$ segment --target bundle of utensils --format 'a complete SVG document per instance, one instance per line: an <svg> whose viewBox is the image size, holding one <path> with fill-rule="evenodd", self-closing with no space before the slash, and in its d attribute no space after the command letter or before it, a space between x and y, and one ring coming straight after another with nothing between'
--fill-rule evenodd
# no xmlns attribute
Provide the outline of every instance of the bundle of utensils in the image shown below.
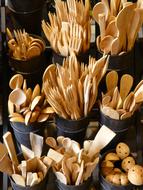
<svg viewBox="0 0 143 190"><path fill-rule="evenodd" d="M12 34L10 30L7 27L7 35L9 39L8 41L8 45L9 49L10 57L20 60L28 60L32 58L41 55L43 51L44 53L45 48L45 44L42 39L29 35L23 28L23 32L21 29L12 31L15 34Z"/></svg>
<svg viewBox="0 0 143 190"><path fill-rule="evenodd" d="M31 88L27 88L27 84L26 81L21 74L15 74L10 80L9 85L12 90L12 91L9 95L8 103L9 117L11 122L20 122L25 123L25 125L36 122L43 122L47 120L50 116L50 115L54 113L53 109L49 106L45 98L44 92L41 91L39 84L36 85L33 90L33 92Z"/></svg>
<svg viewBox="0 0 143 190"><path fill-rule="evenodd" d="M143 5L141 0L137 0L139 1L137 3L127 2L127 0L124 1L120 0L110 0L110 5L107 0L102 0L102 1L96 4L93 9L93 17L98 24L99 24L100 30L100 35L96 38L96 43L98 50L106 54L117 55L119 55L129 51L133 48L136 39L143 22Z"/></svg>
<svg viewBox="0 0 143 190"><path fill-rule="evenodd" d="M116 71L110 71L106 76L106 83L107 91L104 95L104 93L102 93L102 99L100 103L100 108L103 113L113 119L119 120L123 120L124 119L129 118L138 110L141 105L143 101L143 80L135 87L134 91L131 91L133 84L133 78L131 75L127 74L125 74L121 77L120 82L120 87L118 87L118 75Z"/></svg>
<svg viewBox="0 0 143 190"><path fill-rule="evenodd" d="M106 72L108 65L108 60L107 56L103 56L103 57L96 61L96 58L89 57L89 65L80 64L77 59L74 53L67 58L63 62L62 66L54 64L49 65L45 71L43 77L43 88L48 102L52 107L55 112L60 116L64 118L69 119L76 120L85 116L86 117L91 110L96 101L98 90L98 85L102 78Z"/></svg>
<svg viewBox="0 0 143 190"><path fill-rule="evenodd" d="M79 185L83 183L89 178L90 178L99 160L98 156L101 149L105 147L115 136L115 133L111 131L111 130L104 126L103 125L96 136L95 136L94 140L88 140L84 141L82 149L78 143L70 138L66 138L62 136L57 137L57 140L52 137L47 137L46 142L47 144L50 148L47 155L49 158L53 160L52 168L55 173L56 176L59 181L65 184L72 185ZM102 137L107 134L107 138Z"/></svg>
<svg viewBox="0 0 143 190"><path fill-rule="evenodd" d="M66 2L61 0L56 0L55 3L56 14L48 13L50 23L46 22L43 19L42 23L42 27L46 37L50 43L51 46L55 52L63 56L69 56L71 52L75 52L77 54L84 52L85 52L89 49L90 45L91 32L90 19L89 12L90 8L90 4L89 0L85 0L85 4L84 5L83 0L67 0Z"/></svg>
<svg viewBox="0 0 143 190"><path fill-rule="evenodd" d="M48 159L45 157L41 157L42 150L41 152L43 144L43 137L36 135L32 133L30 135L31 144L33 148L33 150L28 149L28 148L23 145L21 145L24 158L24 159L19 158L17 157L15 148L12 136L12 135L9 131L3 135L3 138L4 144L0 143L0 153L1 151L0 158L0 171L8 174L11 178L16 184L24 187L29 186L33 186L43 181L47 174L50 165L48 165L49 162L45 161ZM34 142L41 142L39 143L37 148L37 143ZM18 161L21 160L21 163ZM39 148L38 150L36 149Z"/></svg>

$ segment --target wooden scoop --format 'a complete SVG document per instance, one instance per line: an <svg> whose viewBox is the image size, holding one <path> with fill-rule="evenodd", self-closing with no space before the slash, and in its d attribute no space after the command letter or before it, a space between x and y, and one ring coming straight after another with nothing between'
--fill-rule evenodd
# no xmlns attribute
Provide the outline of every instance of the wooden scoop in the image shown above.
<svg viewBox="0 0 143 190"><path fill-rule="evenodd" d="M110 71L106 76L106 83L107 91L109 91L113 89L117 86L118 82L118 73L117 72L113 70L114 71Z"/></svg>
<svg viewBox="0 0 143 190"><path fill-rule="evenodd" d="M22 92L24 91L19 88L18 88L16 89L15 89L11 92L9 96L9 100L14 104L18 106L22 105L26 100L26 96L24 92Z"/></svg>
<svg viewBox="0 0 143 190"><path fill-rule="evenodd" d="M132 76L128 74L124 74L121 78L120 83L120 95L122 99L123 102L130 91L132 87L133 83L133 77Z"/></svg>

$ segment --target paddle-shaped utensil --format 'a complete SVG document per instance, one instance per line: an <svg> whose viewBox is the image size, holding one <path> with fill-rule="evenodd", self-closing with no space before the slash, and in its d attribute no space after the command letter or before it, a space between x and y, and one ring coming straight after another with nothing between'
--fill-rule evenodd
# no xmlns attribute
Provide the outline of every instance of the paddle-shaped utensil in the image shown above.
<svg viewBox="0 0 143 190"><path fill-rule="evenodd" d="M118 83L118 73L117 72L113 70L114 71L110 71L106 76L106 83L107 91L113 90L117 85Z"/></svg>
<svg viewBox="0 0 143 190"><path fill-rule="evenodd" d="M121 78L120 83L120 95L122 99L123 102L130 91L132 87L133 83L133 77L132 76L128 74L124 74Z"/></svg>

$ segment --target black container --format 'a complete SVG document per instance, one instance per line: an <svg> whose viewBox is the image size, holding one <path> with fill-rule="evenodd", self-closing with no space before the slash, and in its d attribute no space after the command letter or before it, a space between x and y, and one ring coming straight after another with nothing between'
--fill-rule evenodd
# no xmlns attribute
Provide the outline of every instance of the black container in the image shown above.
<svg viewBox="0 0 143 190"><path fill-rule="evenodd" d="M26 127L25 123L15 122L10 122L11 126L13 129L16 140L19 146L20 145L22 144L30 149L31 149L30 138L30 132L32 132L39 135L44 136L44 131L45 127L44 123L38 123L36 122L31 124L27 126Z"/></svg>
<svg viewBox="0 0 143 190"><path fill-rule="evenodd" d="M38 7L38 9L36 9L30 12L20 12L16 11L10 7L8 7L11 12L11 14L13 17L15 25L15 28L23 28L29 33L40 35L41 35L41 23L43 12L43 7Z"/></svg>
<svg viewBox="0 0 143 190"><path fill-rule="evenodd" d="M88 50L84 53L82 53L76 56L78 61L81 63L88 64L89 60L89 57L90 49ZM56 64L57 63L61 65L63 64L63 61L66 57L59 54L53 51L53 57L52 62Z"/></svg>
<svg viewBox="0 0 143 190"><path fill-rule="evenodd" d="M115 149L111 149L113 150L109 150L101 156L100 154L100 160L98 165L99 177L100 189L103 190L133 190L135 186L130 183L129 184L124 186L120 185L117 185L113 184L106 180L100 172L101 170L101 164L104 159L106 155L107 154L111 152L115 152Z"/></svg>
<svg viewBox="0 0 143 190"><path fill-rule="evenodd" d="M108 69L109 70L124 71L122 72L128 73L133 65L134 63L134 47L131 51L124 53L120 55L110 55ZM103 55L104 54L98 51L98 58L101 58Z"/></svg>
<svg viewBox="0 0 143 190"><path fill-rule="evenodd" d="M14 69L15 71L25 73L32 73L39 70L41 68L43 68L43 63L45 59L43 52L41 55L34 57L28 60L21 60L13 58L9 56L9 63L10 67Z"/></svg>
<svg viewBox="0 0 143 190"><path fill-rule="evenodd" d="M77 186L73 185L66 185L61 182L58 180L56 180L57 189L60 190L90 190L90 188L92 184L92 178L90 178L92 177L88 178L88 180Z"/></svg>
<svg viewBox="0 0 143 190"><path fill-rule="evenodd" d="M25 73L16 71L13 69L13 76L15 74L19 74L23 75L23 78L26 79L27 85L29 87L34 88L36 84L40 84L38 85L42 86L42 79L43 73L43 69L40 69L34 72L29 73Z"/></svg>
<svg viewBox="0 0 143 190"><path fill-rule="evenodd" d="M22 1L18 0L8 0L7 4L8 6L9 7L14 10L20 12L30 12L34 10L38 9L40 9L38 8L43 6L45 1L43 0L26 0Z"/></svg>
<svg viewBox="0 0 143 190"><path fill-rule="evenodd" d="M117 144L122 141L126 140L126 137L132 125L133 126L135 123L135 118L136 114L135 114L131 117L123 120L119 120L113 119L108 116L107 116L103 113L100 110L100 121L99 121L101 126L104 125L108 127L110 129L116 133L116 135L113 139L102 151L104 152L109 149L114 148L115 148L116 144Z"/></svg>
<svg viewBox="0 0 143 190"><path fill-rule="evenodd" d="M110 55L109 59L109 63L107 71L107 73L111 71L112 70L114 70L118 72L119 80L120 80L123 74L129 74L133 76L134 78L135 76L135 72L134 55L134 47L132 50L126 53L124 53L121 55L112 55L112 56ZM102 80L99 86L99 90L104 92L106 89L106 75L105 75ZM98 51L97 56L98 54L98 59L102 57L103 55L102 53Z"/></svg>
<svg viewBox="0 0 143 190"><path fill-rule="evenodd" d="M89 121L88 117L82 118L78 120L70 120L62 118L57 115L56 114L55 121L57 128L57 136L64 135L62 136L68 137L74 140L75 140L81 144L82 144L85 136L87 127L88 127Z"/></svg>

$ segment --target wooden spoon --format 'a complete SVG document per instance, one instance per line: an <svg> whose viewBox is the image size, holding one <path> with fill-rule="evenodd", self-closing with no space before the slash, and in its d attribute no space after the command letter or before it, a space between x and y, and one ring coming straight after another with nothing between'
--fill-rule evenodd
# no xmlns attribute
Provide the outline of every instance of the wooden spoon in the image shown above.
<svg viewBox="0 0 143 190"><path fill-rule="evenodd" d="M24 80L22 75L21 74L17 74L13 76L10 80L9 85L12 90L17 88L21 88L23 81Z"/></svg>
<svg viewBox="0 0 143 190"><path fill-rule="evenodd" d="M130 51L131 50L133 46L139 29L140 18L140 14L139 9L135 9L133 13L133 18L130 19L132 19L129 25L127 36L128 40L128 44L127 51Z"/></svg>
<svg viewBox="0 0 143 190"><path fill-rule="evenodd" d="M101 14L99 14L98 17L99 25L100 29L101 41L105 36L105 29L106 25L105 20L105 14L103 13Z"/></svg>
<svg viewBox="0 0 143 190"><path fill-rule="evenodd" d="M137 85L134 90L134 93L136 93L136 92L143 84L143 80L141 80Z"/></svg>
<svg viewBox="0 0 143 190"><path fill-rule="evenodd" d="M128 74L124 74L121 78L120 83L120 95L122 99L123 102L130 91L132 87L133 83L133 77L132 76Z"/></svg>
<svg viewBox="0 0 143 190"><path fill-rule="evenodd" d="M118 73L117 72L113 70L114 71L110 71L106 76L106 83L107 91L110 92L108 91L112 90L117 86L118 82Z"/></svg>
<svg viewBox="0 0 143 190"><path fill-rule="evenodd" d="M107 27L105 33L106 36L109 35L114 37L115 39L118 35L118 30L116 25L116 21L114 20L110 22Z"/></svg>
<svg viewBox="0 0 143 190"><path fill-rule="evenodd" d="M101 36L99 36L101 35L97 36L96 41L96 45L99 51L100 49Z"/></svg>
<svg viewBox="0 0 143 190"><path fill-rule="evenodd" d="M120 51L120 42L119 37L117 37L113 40L111 48L111 55L118 55Z"/></svg>
<svg viewBox="0 0 143 190"><path fill-rule="evenodd" d="M93 17L96 22L99 23L98 16L100 14L105 13L105 20L107 20L109 12L108 13L108 8L101 2L100 2L96 4L95 5L93 8Z"/></svg>
<svg viewBox="0 0 143 190"><path fill-rule="evenodd" d="M100 49L106 54L108 54L111 50L112 45L114 38L113 36L108 35L106 36L101 40L100 45Z"/></svg>
<svg viewBox="0 0 143 190"><path fill-rule="evenodd" d="M143 91L139 91L141 92L136 95L135 96L135 102L138 103L142 103L143 101Z"/></svg>
<svg viewBox="0 0 143 190"><path fill-rule="evenodd" d="M130 16L135 8L136 6L135 2L134 4L132 4L123 8L119 13L117 16L116 24L119 31L119 46L118 53L120 52L122 48L126 47L126 38L127 28Z"/></svg>
<svg viewBox="0 0 143 190"><path fill-rule="evenodd" d="M32 112L35 108L39 103L41 99L41 96L36 96L33 100L31 104L31 108L30 108Z"/></svg>
<svg viewBox="0 0 143 190"><path fill-rule="evenodd" d="M52 137L47 137L46 140L46 144L51 147L55 149L57 148L57 144L56 140Z"/></svg>
<svg viewBox="0 0 143 190"><path fill-rule="evenodd" d="M40 95L40 87L38 83L34 88L31 99L31 101L33 101L35 97Z"/></svg>
<svg viewBox="0 0 143 190"><path fill-rule="evenodd" d="M123 109L126 109L124 110L129 111L131 105L134 98L134 94L135 93L131 92L129 94L125 99L123 105Z"/></svg>

